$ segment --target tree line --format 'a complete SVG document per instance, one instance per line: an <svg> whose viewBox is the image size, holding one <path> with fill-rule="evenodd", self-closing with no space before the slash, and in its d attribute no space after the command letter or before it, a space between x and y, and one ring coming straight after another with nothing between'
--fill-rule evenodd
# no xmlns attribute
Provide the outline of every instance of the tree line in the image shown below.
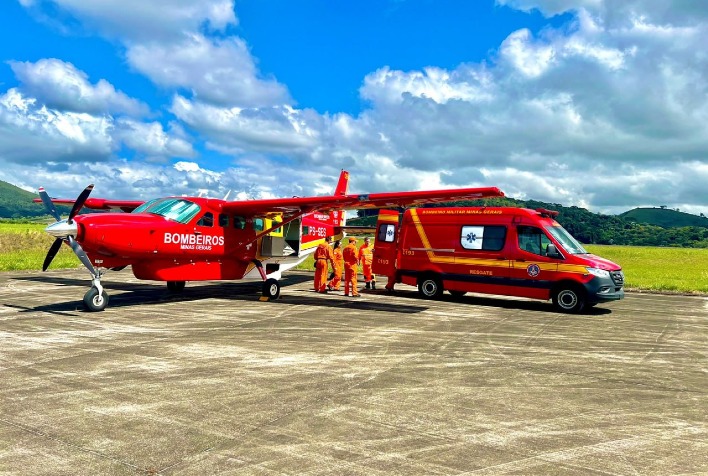
<svg viewBox="0 0 708 476"><path fill-rule="evenodd" d="M490 198L471 201L459 201L442 204L428 205L437 207L446 206L496 206L519 207L533 209L542 208L558 211L557 221L577 239L582 243L589 244L678 247L708 248L708 227L695 226L667 227L641 223L615 215L598 214L576 206L566 207L561 205L533 200L520 200L508 198ZM352 225L373 226L379 210L359 210L357 219L350 220L348 224Z"/></svg>

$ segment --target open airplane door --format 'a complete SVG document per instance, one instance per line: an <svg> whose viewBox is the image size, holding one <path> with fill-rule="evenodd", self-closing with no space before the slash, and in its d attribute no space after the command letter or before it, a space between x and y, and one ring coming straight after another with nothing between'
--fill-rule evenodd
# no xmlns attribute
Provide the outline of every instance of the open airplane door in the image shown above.
<svg viewBox="0 0 708 476"><path fill-rule="evenodd" d="M397 241L400 215L398 211L390 210L379 210L374 246L374 257L372 267L373 273L377 275L393 276L395 274L397 253L398 249Z"/></svg>

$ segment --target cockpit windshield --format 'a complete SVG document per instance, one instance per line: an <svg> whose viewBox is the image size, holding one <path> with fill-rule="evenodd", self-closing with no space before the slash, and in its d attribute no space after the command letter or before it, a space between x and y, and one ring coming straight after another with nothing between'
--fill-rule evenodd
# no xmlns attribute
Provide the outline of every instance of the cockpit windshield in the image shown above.
<svg viewBox="0 0 708 476"><path fill-rule="evenodd" d="M545 228L569 254L586 254L588 253L576 239L561 226L547 226Z"/></svg>
<svg viewBox="0 0 708 476"><path fill-rule="evenodd" d="M188 223L200 210L200 206L186 199L174 198L161 198L148 201L137 208L131 213L148 213L161 216L184 224Z"/></svg>

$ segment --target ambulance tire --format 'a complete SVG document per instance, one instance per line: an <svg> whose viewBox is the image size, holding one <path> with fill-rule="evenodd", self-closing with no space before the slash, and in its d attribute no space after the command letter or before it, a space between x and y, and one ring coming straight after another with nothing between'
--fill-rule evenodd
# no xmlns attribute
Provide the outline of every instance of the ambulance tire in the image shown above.
<svg viewBox="0 0 708 476"><path fill-rule="evenodd" d="M83 301L85 308L89 311L94 312L98 312L102 311L107 307L109 299L107 294L104 289L100 295L96 287L91 287L88 292L84 296Z"/></svg>
<svg viewBox="0 0 708 476"><path fill-rule="evenodd" d="M575 284L565 283L557 287L553 293L552 297L552 301L557 310L564 313L579 313L585 308L586 300L585 291Z"/></svg>
<svg viewBox="0 0 708 476"><path fill-rule="evenodd" d="M280 291L280 286L279 281L273 278L269 278L263 283L262 290L262 296L271 299L278 299Z"/></svg>
<svg viewBox="0 0 708 476"><path fill-rule="evenodd" d="M185 281L167 281L167 288L170 293L179 293L183 291L185 287L186 283Z"/></svg>
<svg viewBox="0 0 708 476"><path fill-rule="evenodd" d="M418 279L418 291L421 296L427 299L441 299L444 290L442 284L442 282L439 277L433 274L427 274Z"/></svg>
<svg viewBox="0 0 708 476"><path fill-rule="evenodd" d="M452 290L447 291L454 297L463 297L465 294L466 296L466 291Z"/></svg>

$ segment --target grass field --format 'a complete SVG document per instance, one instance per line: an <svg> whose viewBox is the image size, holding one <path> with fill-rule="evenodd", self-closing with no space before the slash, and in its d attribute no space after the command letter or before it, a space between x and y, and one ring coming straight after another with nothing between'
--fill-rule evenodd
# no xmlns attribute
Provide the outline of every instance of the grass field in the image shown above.
<svg viewBox="0 0 708 476"><path fill-rule="evenodd" d="M625 272L626 289L645 291L708 294L708 249L643 247L587 245L588 251L620 264ZM0 271L29 270L40 270L46 254L53 241L43 230L44 224L22 224L0 223ZM79 261L68 247L64 245L52 263L51 268L72 268L81 266ZM310 271L314 269L312 257L308 257L297 269Z"/></svg>
<svg viewBox="0 0 708 476"><path fill-rule="evenodd" d="M41 270L45 257L54 239L44 232L45 224L26 224L0 223L0 271L31 270ZM52 262L51 268L73 268L81 265L78 259L68 246L63 246Z"/></svg>

